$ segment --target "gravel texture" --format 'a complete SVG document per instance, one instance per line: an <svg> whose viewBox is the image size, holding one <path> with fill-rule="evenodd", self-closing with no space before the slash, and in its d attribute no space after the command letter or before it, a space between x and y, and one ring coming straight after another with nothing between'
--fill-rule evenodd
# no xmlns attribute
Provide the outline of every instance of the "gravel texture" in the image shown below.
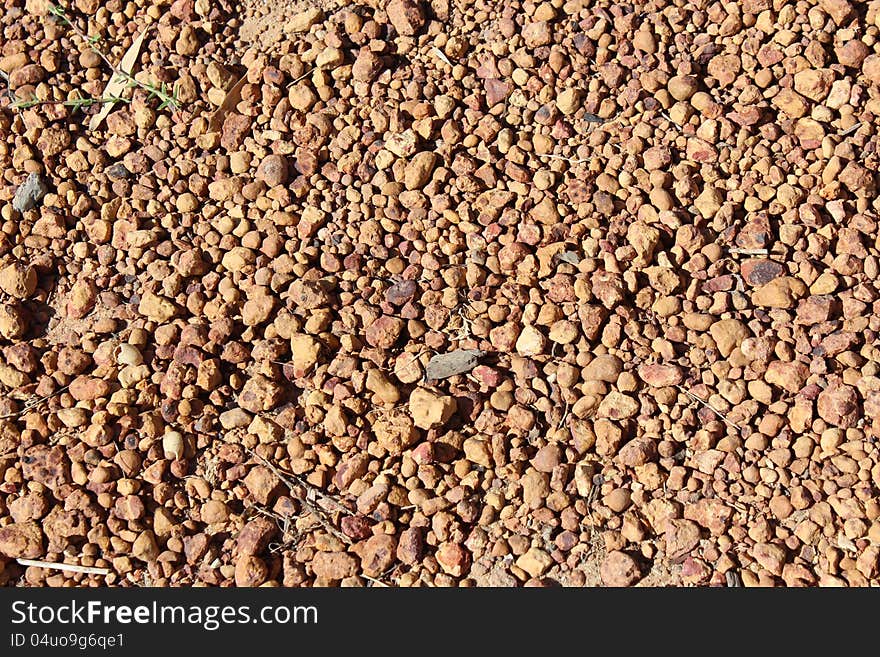
<svg viewBox="0 0 880 657"><path fill-rule="evenodd" d="M880 248L877 191L880 97L880 2L836 0L467 2L463 0L331 2L196 0L76 0L58 10L45 0L1 0L0 58L0 583L12 586L524 586L567 585L861 586L880 583ZM118 102L104 97L116 63L146 29ZM107 569L106 575L20 565L18 557Z"/></svg>

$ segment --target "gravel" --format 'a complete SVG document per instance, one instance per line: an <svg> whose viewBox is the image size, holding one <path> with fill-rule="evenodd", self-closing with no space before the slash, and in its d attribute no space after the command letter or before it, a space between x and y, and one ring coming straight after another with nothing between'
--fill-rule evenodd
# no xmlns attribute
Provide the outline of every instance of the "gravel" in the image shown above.
<svg viewBox="0 0 880 657"><path fill-rule="evenodd" d="M0 584L35 586L547 586L862 586L880 583L880 304L877 182L880 99L880 2L652 2L636 8L606 1L490 2L395 0L386 4L289 3L122 0L100 10L83 1L64 9L76 30L51 16L45 3L10 0L2 14L0 136ZM73 99L100 98L113 72L78 32L117 62L144 28L149 30L131 73L143 84L177 90L171 107L135 84L95 130L87 127L102 103L77 107ZM18 564L18 557L110 570L106 575Z"/></svg>

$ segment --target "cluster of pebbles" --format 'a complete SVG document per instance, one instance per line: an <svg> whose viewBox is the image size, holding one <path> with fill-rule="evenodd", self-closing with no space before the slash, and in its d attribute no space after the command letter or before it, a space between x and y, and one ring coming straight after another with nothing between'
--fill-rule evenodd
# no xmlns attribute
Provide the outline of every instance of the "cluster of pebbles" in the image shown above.
<svg viewBox="0 0 880 657"><path fill-rule="evenodd" d="M866 585L880 582L880 246L876 195L880 101L880 2L837 0L466 1L234 2L227 0L67 0L62 21L48 0L2 0L0 50L0 582L36 586L221 586ZM88 125L104 103L83 107L66 100L101 97L113 73L96 49L117 62L145 29L131 84L100 126ZM21 565L21 558L106 569L106 575ZM179 100L166 107L145 87L165 84Z"/></svg>

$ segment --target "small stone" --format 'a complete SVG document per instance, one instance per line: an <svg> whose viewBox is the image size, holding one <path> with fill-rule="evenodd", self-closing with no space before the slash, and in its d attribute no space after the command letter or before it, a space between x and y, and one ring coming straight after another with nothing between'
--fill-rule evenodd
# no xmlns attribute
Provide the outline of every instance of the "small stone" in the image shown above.
<svg viewBox="0 0 880 657"><path fill-rule="evenodd" d="M797 309L797 322L801 324L810 325L820 324L827 321L831 318L837 301L829 295L815 295L800 300Z"/></svg>
<svg viewBox="0 0 880 657"><path fill-rule="evenodd" d="M852 39L835 48L835 53L839 62L845 66L857 69L860 69L867 56L871 54L871 49L862 41L858 39Z"/></svg>
<svg viewBox="0 0 880 657"><path fill-rule="evenodd" d="M583 370L582 377L587 381L601 381L609 383L616 382L623 368L623 363L619 357L611 355L601 355L591 360Z"/></svg>
<svg viewBox="0 0 880 657"><path fill-rule="evenodd" d="M25 85L34 85L44 80L47 74L46 69L38 64L27 64L11 71L8 80L10 88L15 89Z"/></svg>
<svg viewBox="0 0 880 657"><path fill-rule="evenodd" d="M829 384L818 396L816 406L819 416L829 424L846 429L856 426L861 415L859 411L859 398L855 388L841 383L838 379L833 379Z"/></svg>
<svg viewBox="0 0 880 657"><path fill-rule="evenodd" d="M382 401L389 404L395 404L400 398L400 393L396 385L394 385L382 371L378 369L372 369L368 371L366 381L366 388L377 396Z"/></svg>
<svg viewBox="0 0 880 657"><path fill-rule="evenodd" d="M549 44L552 40L552 30L548 21L539 21L537 22L527 23L522 29L521 33L527 47L531 48L535 48Z"/></svg>
<svg viewBox="0 0 880 657"><path fill-rule="evenodd" d="M819 5L832 19L838 26L843 25L853 12L853 5L847 0L819 0Z"/></svg>
<svg viewBox="0 0 880 657"><path fill-rule="evenodd" d="M256 178L265 182L267 186L272 187L285 184L288 180L288 164L285 156L276 154L270 154L263 159L258 168L256 174Z"/></svg>
<svg viewBox="0 0 880 657"><path fill-rule="evenodd" d="M657 42L654 34L651 32L649 28L645 27L644 29L640 29L635 32L632 43L633 47L642 52L652 54L657 52Z"/></svg>
<svg viewBox="0 0 880 657"><path fill-rule="evenodd" d="M681 383L683 379L683 373L680 367L673 365L649 364L644 364L638 367L639 377L647 384L654 387L663 387L677 385Z"/></svg>
<svg viewBox="0 0 880 657"><path fill-rule="evenodd" d="M785 564L786 554L784 549L777 545L766 543L757 543L750 551L752 556L762 568L777 576L781 575Z"/></svg>
<svg viewBox="0 0 880 657"><path fill-rule="evenodd" d="M404 176L404 184L408 190L414 190L423 188L429 182L438 158L434 152L428 151L423 151L416 154L405 167Z"/></svg>
<svg viewBox="0 0 880 657"><path fill-rule="evenodd" d="M553 558L546 552L536 547L532 547L517 559L516 565L527 573L533 578L540 578L553 564Z"/></svg>
<svg viewBox="0 0 880 657"><path fill-rule="evenodd" d="M105 397L110 393L110 386L108 382L99 378L82 375L75 378L69 385L68 391L73 398L79 401L91 401Z"/></svg>
<svg viewBox="0 0 880 657"><path fill-rule="evenodd" d="M322 50L318 55L315 61L317 67L324 70L331 70L345 63L345 58L344 54L340 49L333 47L329 47Z"/></svg>
<svg viewBox="0 0 880 657"><path fill-rule="evenodd" d="M455 577L462 577L468 569L470 562L470 554L464 546L458 543L448 542L444 542L439 547L436 553L436 558L442 569L447 573Z"/></svg>
<svg viewBox="0 0 880 657"><path fill-rule="evenodd" d="M409 403L409 409L415 426L426 430L444 425L455 413L458 405L453 397L439 394L424 388L417 388L410 394Z"/></svg>
<svg viewBox="0 0 880 657"><path fill-rule="evenodd" d="M245 326L258 326L266 321L271 317L276 305L276 299L262 291L255 291L251 297L246 301L242 310L242 321ZM257 289L262 290L262 288Z"/></svg>
<svg viewBox="0 0 880 657"><path fill-rule="evenodd" d="M556 102L557 107L561 113L567 116L576 113L578 109L582 106L583 96L583 92L579 89L572 88L562 91L558 96Z"/></svg>
<svg viewBox="0 0 880 657"><path fill-rule="evenodd" d="M660 234L659 230L640 222L636 222L631 224L627 231L627 239L636 251L638 257L634 260L634 265L638 267L643 267L651 263L656 248L659 242Z"/></svg>
<svg viewBox="0 0 880 657"><path fill-rule="evenodd" d="M668 559L674 562L678 561L692 552L698 545L701 539L701 535L699 527L696 523L688 520L671 520L668 525L665 535L666 554Z"/></svg>
<svg viewBox="0 0 880 657"><path fill-rule="evenodd" d="M167 299L159 296L151 292L147 292L141 298L138 308L138 312L150 320L161 324L166 322L177 314L178 310L175 304Z"/></svg>
<svg viewBox="0 0 880 657"><path fill-rule="evenodd" d="M131 555L135 558L145 562L155 561L160 552L153 530L144 530L138 535L133 544L131 550Z"/></svg>
<svg viewBox="0 0 880 657"><path fill-rule="evenodd" d="M715 187L711 186L707 186L694 201L694 206L702 217L706 219L714 218L715 214L720 210L724 200L723 193Z"/></svg>
<svg viewBox="0 0 880 657"><path fill-rule="evenodd" d="M637 563L630 555L620 551L613 551L607 554L600 567L600 576L602 581L605 586L616 587L629 587L636 583L641 577L641 573Z"/></svg>
<svg viewBox="0 0 880 657"><path fill-rule="evenodd" d="M709 530L714 536L719 536L727 530L734 511L729 507L719 500L712 498L704 498L685 506L684 513L685 518L692 520L701 526Z"/></svg>
<svg viewBox="0 0 880 657"><path fill-rule="evenodd" d="M296 34L309 31L311 27L321 21L324 17L323 11L317 7L311 7L300 12L292 16L284 26L285 31Z"/></svg>
<svg viewBox="0 0 880 657"><path fill-rule="evenodd" d="M603 418L616 419L625 419L637 415L639 410L639 402L635 399L623 393L616 391L611 391L602 401L598 408L598 416Z"/></svg>
<svg viewBox="0 0 880 657"><path fill-rule="evenodd" d="M44 537L40 526L32 520L23 522L13 523L0 528L0 554L8 558L38 558L44 554Z"/></svg>
<svg viewBox="0 0 880 657"><path fill-rule="evenodd" d="M695 76L687 75L671 77L666 85L670 95L676 100L681 101L689 100L695 94L699 87L699 82Z"/></svg>
<svg viewBox="0 0 880 657"><path fill-rule="evenodd" d="M562 456L562 452L559 446L554 444L545 446L539 449L532 461L532 465L538 472L551 473L561 461Z"/></svg>
<svg viewBox="0 0 880 657"><path fill-rule="evenodd" d="M772 103L780 110L786 114L791 118L800 118L807 114L810 110L810 104L800 94L789 88L782 88L772 99Z"/></svg>
<svg viewBox="0 0 880 657"><path fill-rule="evenodd" d="M865 58L862 65L862 74L867 80L869 82L874 85L880 85L880 55L876 54L872 54Z"/></svg>
<svg viewBox="0 0 880 657"><path fill-rule="evenodd" d="M20 213L26 212L36 207L38 204L48 192L48 188L38 173L30 173L23 183L19 187L16 191L12 202L13 208Z"/></svg>
<svg viewBox="0 0 880 657"><path fill-rule="evenodd" d="M365 575L376 578L380 576L394 564L397 542L393 535L379 534L371 537L364 542L361 554L361 567Z"/></svg>
<svg viewBox="0 0 880 657"><path fill-rule="evenodd" d="M31 480L41 484L53 491L70 482L70 463L63 448L57 445L53 447L45 445L35 445L25 450L22 462L22 473L26 480Z"/></svg>
<svg viewBox="0 0 880 657"><path fill-rule="evenodd" d="M630 467L637 467L645 464L653 460L657 453L657 449L655 441L647 438L636 438L623 446L620 450L618 458L623 465Z"/></svg>
<svg viewBox="0 0 880 657"><path fill-rule="evenodd" d="M529 468L520 480L523 490L523 501L527 507L534 510L543 506L546 499L550 492L548 475L533 468Z"/></svg>
<svg viewBox="0 0 880 657"><path fill-rule="evenodd" d="M471 462L485 468L491 468L493 462L491 448L487 441L475 438L467 438L464 442L462 448L466 459Z"/></svg>
<svg viewBox="0 0 880 657"><path fill-rule="evenodd" d="M579 325L573 321L567 320L559 320L551 325L549 333L549 340L558 344L570 344L576 342L580 335Z"/></svg>
<svg viewBox="0 0 880 657"><path fill-rule="evenodd" d="M794 306L798 298L805 295L807 291L806 285L799 279L789 276L777 278L755 290L752 294L752 303L758 306L787 309Z"/></svg>
<svg viewBox="0 0 880 657"><path fill-rule="evenodd" d="M530 325L525 325L516 341L515 347L517 352L524 356L532 356L539 355L544 353L547 345L547 339L538 329Z"/></svg>
<svg viewBox="0 0 880 657"><path fill-rule="evenodd" d="M391 0L385 7L388 18L399 35L406 36L411 36L417 34L424 25L426 20L424 12L420 3L416 0Z"/></svg>
<svg viewBox="0 0 880 657"><path fill-rule="evenodd" d="M377 77L384 67L384 64L380 56L367 47L360 49L352 67L352 75L355 80L359 82L371 82Z"/></svg>
<svg viewBox="0 0 880 657"><path fill-rule="evenodd" d="M821 102L827 97L834 79L834 73L829 69L805 69L794 74L794 90L808 98L817 102Z"/></svg>
<svg viewBox="0 0 880 657"><path fill-rule="evenodd" d="M398 560L407 565L412 565L417 563L423 558L424 550L424 539L422 531L418 528L414 527L410 527L402 532L398 541L396 556Z"/></svg>
<svg viewBox="0 0 880 657"><path fill-rule="evenodd" d="M86 317L95 305L97 297L97 287L92 279L84 279L76 282L70 292L65 309L67 316L74 319L80 319Z"/></svg>
<svg viewBox="0 0 880 657"><path fill-rule="evenodd" d="M780 263L766 258L750 258L742 263L740 267L740 272L745 282L752 286L757 287L764 285L776 278L783 276L786 271L785 267Z"/></svg>
<svg viewBox="0 0 880 657"><path fill-rule="evenodd" d="M372 346L384 349L389 349L395 344L405 328L405 322L401 318L384 315L375 321L366 329L365 334L366 341Z"/></svg>
<svg viewBox="0 0 880 657"><path fill-rule="evenodd" d="M295 334L290 337L292 359L294 370L294 375L298 377L306 376L319 362L322 348L321 342L312 336L305 334Z"/></svg>
<svg viewBox="0 0 880 657"><path fill-rule="evenodd" d="M252 555L249 555L239 558L235 562L234 577L236 587L255 587L260 585L267 579L269 572L268 567L264 561L258 557Z"/></svg>
<svg viewBox="0 0 880 657"><path fill-rule="evenodd" d="M256 375L246 381L238 397L238 403L244 409L253 413L258 413L271 410L280 403L284 390L275 382L262 375Z"/></svg>
<svg viewBox="0 0 880 657"><path fill-rule="evenodd" d="M356 558L349 554L344 552L317 552L313 558L310 565L316 576L328 581L338 581L353 576L357 573L359 564Z"/></svg>
<svg viewBox="0 0 880 657"><path fill-rule="evenodd" d="M508 82L494 78L490 78L483 81L486 97L487 106L491 108L509 97L513 90L513 86Z"/></svg>
<svg viewBox="0 0 880 657"><path fill-rule="evenodd" d="M740 346L747 338L751 337L751 332L748 327L739 320L731 319L723 319L711 325L710 332L722 356L728 357L734 349Z"/></svg>
<svg viewBox="0 0 880 657"><path fill-rule="evenodd" d="M874 192L876 188L876 183L874 174L868 169L853 161L849 161L839 175L839 180L847 189L856 194L869 194Z"/></svg>
<svg viewBox="0 0 880 657"><path fill-rule="evenodd" d="M616 488L609 493L603 500L606 506L616 513L621 513L631 506L632 502L632 495L629 490L622 488Z"/></svg>
<svg viewBox="0 0 880 657"><path fill-rule="evenodd" d="M713 57L709 62L707 68L708 73L717 80L722 87L730 86L737 78L741 69L741 61L739 56L734 54L720 54Z"/></svg>
<svg viewBox="0 0 880 657"><path fill-rule="evenodd" d="M224 120L221 129L220 143L222 147L228 151L237 151L242 145L246 136L251 132L252 122L251 117L235 113L229 113Z"/></svg>
<svg viewBox="0 0 880 657"><path fill-rule="evenodd" d="M254 500L258 503L264 505L269 504L280 487L280 483L274 473L269 469L263 466L254 466L244 478L244 483Z"/></svg>
<svg viewBox="0 0 880 657"><path fill-rule="evenodd" d="M22 309L10 304L0 304L0 335L8 340L16 340L24 336L29 327L29 323Z"/></svg>
<svg viewBox="0 0 880 657"><path fill-rule="evenodd" d="M13 297L19 299L26 299L30 297L35 293L38 283L38 279L36 271L32 266L18 262L14 262L0 270L0 290Z"/></svg>
<svg viewBox="0 0 880 657"><path fill-rule="evenodd" d="M780 387L793 394L797 393L803 388L809 375L809 369L804 363L794 362L772 361L768 366L764 376L766 382Z"/></svg>
<svg viewBox="0 0 880 657"><path fill-rule="evenodd" d="M391 455L398 455L415 444L419 439L419 432L415 427L414 420L407 416L398 413L377 420L373 425L372 429L379 445ZM435 416L422 418L426 423Z"/></svg>

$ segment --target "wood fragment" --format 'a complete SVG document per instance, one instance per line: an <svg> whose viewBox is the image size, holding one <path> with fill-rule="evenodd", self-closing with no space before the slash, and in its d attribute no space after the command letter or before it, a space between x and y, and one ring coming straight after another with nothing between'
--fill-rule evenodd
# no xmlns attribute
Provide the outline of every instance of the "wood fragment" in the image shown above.
<svg viewBox="0 0 880 657"><path fill-rule="evenodd" d="M552 154L534 154L540 157L562 160L574 164L579 164L586 163L590 161L589 159L583 159L569 158L564 156Z"/></svg>
<svg viewBox="0 0 880 657"><path fill-rule="evenodd" d="M50 394L25 403L24 407L19 411L0 416L0 420L3 420L18 417L44 403L53 397L63 392L69 388L69 384L62 387Z"/></svg>
<svg viewBox="0 0 880 657"><path fill-rule="evenodd" d="M21 565L79 573L101 575L105 576L111 573L110 569L101 567L93 567L62 563L58 562L51 562L22 558L17 558L15 561Z"/></svg>
<svg viewBox="0 0 880 657"><path fill-rule="evenodd" d="M765 248L729 248L727 252L731 254L746 255L769 255L769 250Z"/></svg>
<svg viewBox="0 0 880 657"><path fill-rule="evenodd" d="M485 351L473 349L458 350L443 354L438 354L432 357L426 367L425 378L438 380L465 373L477 366L479 359L485 355Z"/></svg>
<svg viewBox="0 0 880 657"><path fill-rule="evenodd" d="M391 588L388 584L377 579L364 574L361 574L360 576L374 584L386 588Z"/></svg>
<svg viewBox="0 0 880 657"><path fill-rule="evenodd" d="M741 427L731 421L723 414L706 401L695 395L680 385L675 386L685 395L703 405L710 410L723 421L730 426L740 431Z"/></svg>
<svg viewBox="0 0 880 657"><path fill-rule="evenodd" d="M352 544L351 539L335 527L326 516L326 512L310 500L307 495L302 495L297 492L297 486L315 491L320 498L330 498L322 492L310 486L294 475L287 475L269 461L252 450L247 448L248 453L272 471L275 476L287 487L294 498L301 502L311 514L315 516L324 528L335 537L347 544ZM334 505L340 508L344 508L341 504L331 499Z"/></svg>

